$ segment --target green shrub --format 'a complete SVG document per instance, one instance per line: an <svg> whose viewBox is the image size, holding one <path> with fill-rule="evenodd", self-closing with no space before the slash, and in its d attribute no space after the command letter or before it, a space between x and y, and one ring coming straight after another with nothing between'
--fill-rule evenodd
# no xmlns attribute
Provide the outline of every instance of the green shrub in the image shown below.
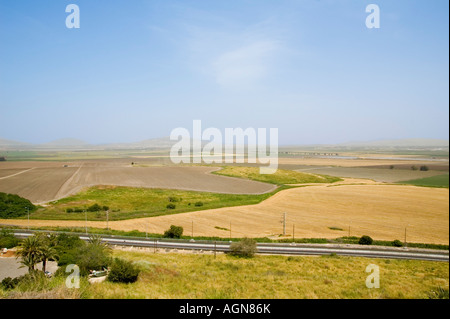
<svg viewBox="0 0 450 319"><path fill-rule="evenodd" d="M167 205L166 208L169 209L175 209L176 207L176 205L171 203Z"/></svg>
<svg viewBox="0 0 450 319"><path fill-rule="evenodd" d="M74 250L74 252L76 263L79 266L81 275L88 275L90 270L102 270L107 267L111 262L111 250L108 245L102 242L100 237L93 236L89 239L89 243L78 248Z"/></svg>
<svg viewBox="0 0 450 319"><path fill-rule="evenodd" d="M67 208L66 211L66 213L72 213L75 211L71 208Z"/></svg>
<svg viewBox="0 0 450 319"><path fill-rule="evenodd" d="M403 243L399 240L394 240L392 243L393 246L396 247L403 247Z"/></svg>
<svg viewBox="0 0 450 319"><path fill-rule="evenodd" d="M96 203L91 206L87 208L87 211L90 212L98 212L102 210L102 207Z"/></svg>
<svg viewBox="0 0 450 319"><path fill-rule="evenodd" d="M420 171L428 171L429 170L428 166L423 165L423 166L420 167Z"/></svg>
<svg viewBox="0 0 450 319"><path fill-rule="evenodd" d="M140 272L139 268L129 261L117 258L115 258L111 265L107 278L108 281L118 283L132 283L138 280L139 272Z"/></svg>
<svg viewBox="0 0 450 319"><path fill-rule="evenodd" d="M0 232L0 248L11 248L15 247L19 244L20 240L16 238L11 230L5 229L1 229Z"/></svg>
<svg viewBox="0 0 450 319"><path fill-rule="evenodd" d="M20 280L18 277L14 278L9 277L5 278L1 281L0 286L2 288L5 290L7 290L14 289L18 284Z"/></svg>
<svg viewBox="0 0 450 319"><path fill-rule="evenodd" d="M180 202L181 200L181 198L173 197L175 196L172 196L168 197L169 202Z"/></svg>
<svg viewBox="0 0 450 319"><path fill-rule="evenodd" d="M197 202L194 204L196 207L200 207L204 205L203 202L199 202L201 201Z"/></svg>
<svg viewBox="0 0 450 319"><path fill-rule="evenodd" d="M183 227L179 226L171 225L169 229L165 231L164 235L162 235L166 238L181 238L181 237L183 233Z"/></svg>
<svg viewBox="0 0 450 319"><path fill-rule="evenodd" d="M28 211L31 212L37 209L30 201L17 195L12 194L0 193L0 218L14 218L23 216L27 215Z"/></svg>
<svg viewBox="0 0 450 319"><path fill-rule="evenodd" d="M359 242L357 242L361 245L372 245L373 241L373 240L370 236L364 235L359 239Z"/></svg>
<svg viewBox="0 0 450 319"><path fill-rule="evenodd" d="M249 258L254 256L254 255L257 251L257 244L255 240L248 238L244 238L239 242L235 242L230 245L230 250L229 254L235 256Z"/></svg>

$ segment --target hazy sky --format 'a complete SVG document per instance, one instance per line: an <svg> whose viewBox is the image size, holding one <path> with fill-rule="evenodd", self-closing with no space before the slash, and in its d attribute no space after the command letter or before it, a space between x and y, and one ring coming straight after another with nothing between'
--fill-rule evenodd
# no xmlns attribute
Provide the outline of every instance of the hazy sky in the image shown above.
<svg viewBox="0 0 450 319"><path fill-rule="evenodd" d="M280 144L334 143L389 138L449 138L449 114L449 2L445 0L373 0L369 1L347 0L179 0L63 0L0 0L0 138L39 143L68 137L81 139L91 143L132 142L169 135L173 128L184 127L192 131L192 120L202 120L203 128L279 128ZM366 5L376 3L381 9L380 29L366 28ZM66 28L66 6L73 3L80 7L80 29Z"/></svg>

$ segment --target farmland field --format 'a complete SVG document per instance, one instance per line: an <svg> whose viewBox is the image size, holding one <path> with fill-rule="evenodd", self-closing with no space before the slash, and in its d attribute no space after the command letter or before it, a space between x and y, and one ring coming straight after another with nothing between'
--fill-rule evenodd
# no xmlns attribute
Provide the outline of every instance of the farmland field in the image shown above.
<svg viewBox="0 0 450 319"><path fill-rule="evenodd" d="M96 162L80 162L55 165L55 162L48 165L31 163L1 163L0 168L0 173L3 177L0 181L0 192L12 193L17 194L30 200L34 203L43 203L63 198L76 193L85 187L100 185L113 185L135 187L175 189L235 194L261 194L273 191L277 186L265 183L209 174L218 168L211 167L173 167L167 166L145 167L132 167L129 162L100 161ZM19 167L26 172L14 176L10 175L18 172Z"/></svg>
<svg viewBox="0 0 450 319"><path fill-rule="evenodd" d="M400 182L399 183L405 184L409 184L419 186L440 187L449 187L449 174L443 174L441 175L440 175L428 177Z"/></svg>
<svg viewBox="0 0 450 319"><path fill-rule="evenodd" d="M324 174L343 177L372 179L381 182L396 182L408 180L435 176L438 175L442 175L443 171L431 170L427 171L400 169L379 168L357 167L332 167L328 166L320 167L314 166L312 167L305 167L295 170L297 171L307 173Z"/></svg>
<svg viewBox="0 0 450 319"><path fill-rule="evenodd" d="M236 237L265 237L278 238L283 233L282 220L283 213L287 213L286 237L307 238L335 238L348 235L355 236L367 235L380 240L403 240L406 227L408 241L441 244L449 244L448 189L428 188L405 185L387 185L377 181L394 182L441 175L443 170L416 171L405 169L379 168L383 165L420 165L415 160L391 159L363 159L281 158L281 167L286 169L272 176L255 175L257 167L228 166L221 172L215 172L217 168L210 166L169 166L164 158L138 156L131 158L57 162L0 162L0 176L7 177L0 180L0 192L15 192L35 202L46 202L60 200L33 214L31 224L37 226L63 226L84 227L85 223L81 215L64 213L66 208L87 207L94 202L111 207L109 228L126 231L137 230L153 233L162 233L172 224L183 226L186 232L199 236ZM104 213L89 213L88 227L106 228ZM302 187L283 190L270 197L271 193L284 183L308 183L321 181L329 183L298 185ZM186 198L171 212L165 206L169 194ZM2 220L0 223L26 225L26 220ZM113 193L107 190L125 191L123 196L112 200ZM202 201L204 206L197 208L191 206L196 201ZM154 202L158 189L164 190L158 201ZM353 177L340 181L330 176ZM440 170L449 162L439 161ZM310 166L327 163L332 166ZM354 167L350 165L360 164L365 167ZM296 173L286 168L301 170ZM231 176L221 176L216 173L224 173ZM20 175L10 176L23 171ZM223 194L236 195L228 197Z"/></svg>
<svg viewBox="0 0 450 319"><path fill-rule="evenodd" d="M186 232L195 236L240 237L278 237L283 231L282 219L283 213L287 213L286 235L290 238L295 227L295 238L334 238L347 235L356 236L368 235L375 239L386 240L404 239L405 228L407 228L407 241L424 243L449 244L449 190L441 188L429 188L401 185L385 185L378 183L365 184L360 180L346 180L335 184L301 187L284 190L258 204L254 205L221 208L180 214L109 222L109 228L128 231L137 230L153 233L163 233L172 224L184 227ZM32 220L31 225L44 226L84 227L85 223L81 221ZM1 224L27 225L27 220L0 220ZM107 227L105 221L88 221L87 226L101 228Z"/></svg>

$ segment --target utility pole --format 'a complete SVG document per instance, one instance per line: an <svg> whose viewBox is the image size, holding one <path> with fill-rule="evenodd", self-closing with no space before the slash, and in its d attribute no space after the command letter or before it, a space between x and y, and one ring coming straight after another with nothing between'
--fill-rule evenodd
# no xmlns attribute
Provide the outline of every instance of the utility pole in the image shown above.
<svg viewBox="0 0 450 319"><path fill-rule="evenodd" d="M87 212L88 211L84 210L85 214L85 230L86 236L88 234L87 225Z"/></svg>
<svg viewBox="0 0 450 319"><path fill-rule="evenodd" d="M193 235L194 231L193 233L194 227L194 222L192 219L191 233L191 237L193 238L194 237Z"/></svg>
<svg viewBox="0 0 450 319"><path fill-rule="evenodd" d="M109 210L106 211L107 225L107 230L109 230Z"/></svg>
<svg viewBox="0 0 450 319"><path fill-rule="evenodd" d="M26 207L27 211L28 221L28 230L30 230L30 219L29 216L30 218L29 213L29 207Z"/></svg>
<svg viewBox="0 0 450 319"><path fill-rule="evenodd" d="M292 234L293 238L293 242L295 242L295 224L293 224L293 236Z"/></svg>
<svg viewBox="0 0 450 319"><path fill-rule="evenodd" d="M412 226L414 225L408 224L409 225L405 226L404 241L405 247L407 247L407 227Z"/></svg>
<svg viewBox="0 0 450 319"><path fill-rule="evenodd" d="M232 235L231 226L231 220L230 222L230 226L229 230L230 236L230 242L232 237L231 233Z"/></svg>
<svg viewBox="0 0 450 319"><path fill-rule="evenodd" d="M283 216L283 236L287 235L286 234L286 213L284 213Z"/></svg>
<svg viewBox="0 0 450 319"><path fill-rule="evenodd" d="M407 247L407 227L405 226L404 241L405 247Z"/></svg>

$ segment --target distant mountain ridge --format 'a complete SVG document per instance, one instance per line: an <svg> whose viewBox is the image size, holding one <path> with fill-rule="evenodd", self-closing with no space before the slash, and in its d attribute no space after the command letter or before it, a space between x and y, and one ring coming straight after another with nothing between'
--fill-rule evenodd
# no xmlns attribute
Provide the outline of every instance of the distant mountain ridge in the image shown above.
<svg viewBox="0 0 450 319"><path fill-rule="evenodd" d="M64 138L41 144L34 144L4 139L0 139L0 149L14 150L59 150L95 150L128 149L170 149L177 141L171 141L169 137L163 137L144 140L139 142L126 143L90 144L83 140L71 138ZM280 148L295 147L302 147L349 148L436 148L449 149L449 140L441 139L428 139L412 138L408 139L376 140L375 141L359 142L360 141L334 144L315 144L291 145L279 146ZM203 140L202 145L206 142Z"/></svg>
<svg viewBox="0 0 450 319"><path fill-rule="evenodd" d="M336 145L343 146L354 146L377 147L449 147L449 140L439 139L433 139L413 138L410 139L404 139L382 140L378 140L366 142L351 142L338 144Z"/></svg>

